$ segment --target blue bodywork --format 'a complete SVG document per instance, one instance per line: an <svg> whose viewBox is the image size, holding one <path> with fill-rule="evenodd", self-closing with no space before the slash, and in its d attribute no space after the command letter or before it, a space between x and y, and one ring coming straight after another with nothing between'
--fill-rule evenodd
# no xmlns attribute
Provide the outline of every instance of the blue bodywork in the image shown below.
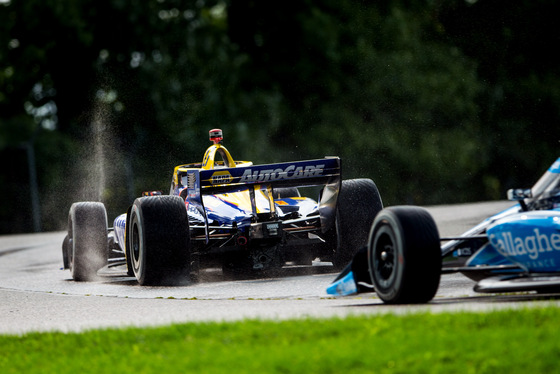
<svg viewBox="0 0 560 374"><path fill-rule="evenodd" d="M481 234L487 237L483 244L474 250L466 262L466 272L469 268L476 269L487 267L494 267L493 274L516 273L560 273L560 157L552 165L531 189L514 191L512 194L519 203L506 210L487 219L463 235L464 240L457 239L447 243L442 248L442 252L445 256L460 247L471 238ZM505 267L501 271L498 267ZM469 276L468 272L464 273Z"/></svg>
<svg viewBox="0 0 560 374"><path fill-rule="evenodd" d="M516 265L527 272L555 272L560 271L560 208L544 211L519 212L518 206L514 213L505 217L493 221L486 231L489 241L468 260L467 265L473 267L485 265L491 266L506 265Z"/></svg>

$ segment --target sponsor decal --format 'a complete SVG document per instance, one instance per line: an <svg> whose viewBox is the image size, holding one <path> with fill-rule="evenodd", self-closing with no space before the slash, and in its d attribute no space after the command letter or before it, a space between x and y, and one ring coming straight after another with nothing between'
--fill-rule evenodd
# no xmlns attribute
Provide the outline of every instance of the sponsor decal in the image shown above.
<svg viewBox="0 0 560 374"><path fill-rule="evenodd" d="M211 179L211 184L215 185L216 184L227 184L231 183L233 178L232 178L231 174L227 171L220 171L212 174Z"/></svg>
<svg viewBox="0 0 560 374"><path fill-rule="evenodd" d="M205 168L206 167L208 162L210 158L211 149L212 151L215 147L216 146L212 146L207 149L203 158L202 167L203 168Z"/></svg>
<svg viewBox="0 0 560 374"><path fill-rule="evenodd" d="M260 183L285 179L314 177L323 175L325 166L323 163L318 165L312 165L295 167L297 165L290 165L285 168L269 169L253 171L252 169L246 169L241 177L240 183Z"/></svg>
<svg viewBox="0 0 560 374"><path fill-rule="evenodd" d="M187 199L186 198L185 204L187 212L189 218L198 222L204 222L205 218L205 217L202 213L203 209L200 205Z"/></svg>
<svg viewBox="0 0 560 374"><path fill-rule="evenodd" d="M127 216L126 214L121 214L121 215L117 217L114 221L113 225L115 230L114 231L116 235L116 240L119 244L122 249L124 249L125 237L126 220Z"/></svg>
<svg viewBox="0 0 560 374"><path fill-rule="evenodd" d="M532 260L538 260L540 254L555 251L560 251L560 233L542 233L539 228L535 228L530 235L526 235L522 237L515 236L509 231L504 231L496 234L492 234L488 237L492 243L501 254L508 257L527 256Z"/></svg>
<svg viewBox="0 0 560 374"><path fill-rule="evenodd" d="M118 227L119 228L124 229L126 224L126 214L123 214L119 216L114 220L114 227Z"/></svg>

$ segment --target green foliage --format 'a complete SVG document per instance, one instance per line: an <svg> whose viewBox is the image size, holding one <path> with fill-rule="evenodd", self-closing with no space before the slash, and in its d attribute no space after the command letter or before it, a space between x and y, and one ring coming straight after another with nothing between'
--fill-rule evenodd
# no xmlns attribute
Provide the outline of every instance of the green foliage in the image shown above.
<svg viewBox="0 0 560 374"><path fill-rule="evenodd" d="M497 373L547 373L555 371L560 345L556 333L559 327L558 307L551 307L501 311L478 314L465 312L436 314L420 313L397 316L389 314L376 316L283 321L279 322L250 320L226 323L192 323L153 328L130 328L114 330L98 330L81 333L34 333L21 336L0 336L0 370L4 373L37 373L41 372L74 373L127 373L131 372L154 373L166 372L243 373L375 373Z"/></svg>
<svg viewBox="0 0 560 374"><path fill-rule="evenodd" d="M46 0L5 0L0 3L0 119L0 155L19 158L0 174L2 196L11 196L18 190L17 203L5 203L0 213L0 232L30 231L26 156L21 144L35 144L42 208L51 213L44 229L64 228L67 209L73 201L89 199L105 201L111 217L125 209L142 190L168 190L171 169L177 164L202 160L210 128L223 128L227 146L235 158L261 163L336 155L343 157L344 178L369 177L377 183L386 205L406 203L430 204L504 198L506 188L529 186L557 156L559 136L559 68L548 55L558 36L553 16L559 7L553 0L506 2L424 1L342 2L332 0L287 2L207 0L92 1Z"/></svg>

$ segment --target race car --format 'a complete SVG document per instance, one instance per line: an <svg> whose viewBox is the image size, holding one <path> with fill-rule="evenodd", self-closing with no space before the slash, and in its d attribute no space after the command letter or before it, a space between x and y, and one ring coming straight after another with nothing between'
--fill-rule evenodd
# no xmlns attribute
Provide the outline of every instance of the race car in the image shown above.
<svg viewBox="0 0 560 374"><path fill-rule="evenodd" d="M356 249L366 243L371 223L383 206L377 185L370 179L341 180L341 161L338 157L260 165L247 161L235 161L223 144L223 131L214 128L210 133L211 146L207 149L201 162L180 165L174 168L169 195L151 191L136 199L125 213L115 218L112 227L108 229L106 207L100 202L79 202L71 205L68 220L68 233L62 245L64 268L70 270L73 279L77 281L95 280L98 276L121 274L135 277L141 285L165 285L186 284L197 281L200 270L220 267L225 274L233 275L279 270L285 266L310 265L316 258L323 262L331 262L335 268L342 268L352 257ZM318 195L318 199L302 196L302 192Z"/></svg>
<svg viewBox="0 0 560 374"><path fill-rule="evenodd" d="M518 202L510 208L487 219L458 237L440 237L435 222L426 209L413 206L398 206L385 208L377 215L372 225L367 245L358 252L350 263L327 289L327 293L334 295L347 295L361 292L374 291L386 304L423 303L432 300L438 290L441 274L461 273L475 281L474 291L484 293L523 292L527 291L546 292L560 292L560 158L558 158L531 189L513 189L508 191L508 199Z"/></svg>

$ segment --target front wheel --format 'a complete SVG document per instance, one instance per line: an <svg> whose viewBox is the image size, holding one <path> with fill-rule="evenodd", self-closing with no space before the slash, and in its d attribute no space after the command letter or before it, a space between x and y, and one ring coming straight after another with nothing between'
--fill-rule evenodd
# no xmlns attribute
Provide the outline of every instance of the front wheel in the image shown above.
<svg viewBox="0 0 560 374"><path fill-rule="evenodd" d="M127 229L127 249L130 259L130 263L133 273L141 285L176 285L185 283L189 280L190 264L190 237L187 213L184 200L177 196L151 196L136 199L130 211L130 217Z"/></svg>
<svg viewBox="0 0 560 374"><path fill-rule="evenodd" d="M368 264L371 278L377 295L387 304L424 303L430 301L435 295L439 285L441 273L441 253L439 235L436 224L430 214L425 209L411 206L389 207L380 212L373 223L370 233L368 244Z"/></svg>

